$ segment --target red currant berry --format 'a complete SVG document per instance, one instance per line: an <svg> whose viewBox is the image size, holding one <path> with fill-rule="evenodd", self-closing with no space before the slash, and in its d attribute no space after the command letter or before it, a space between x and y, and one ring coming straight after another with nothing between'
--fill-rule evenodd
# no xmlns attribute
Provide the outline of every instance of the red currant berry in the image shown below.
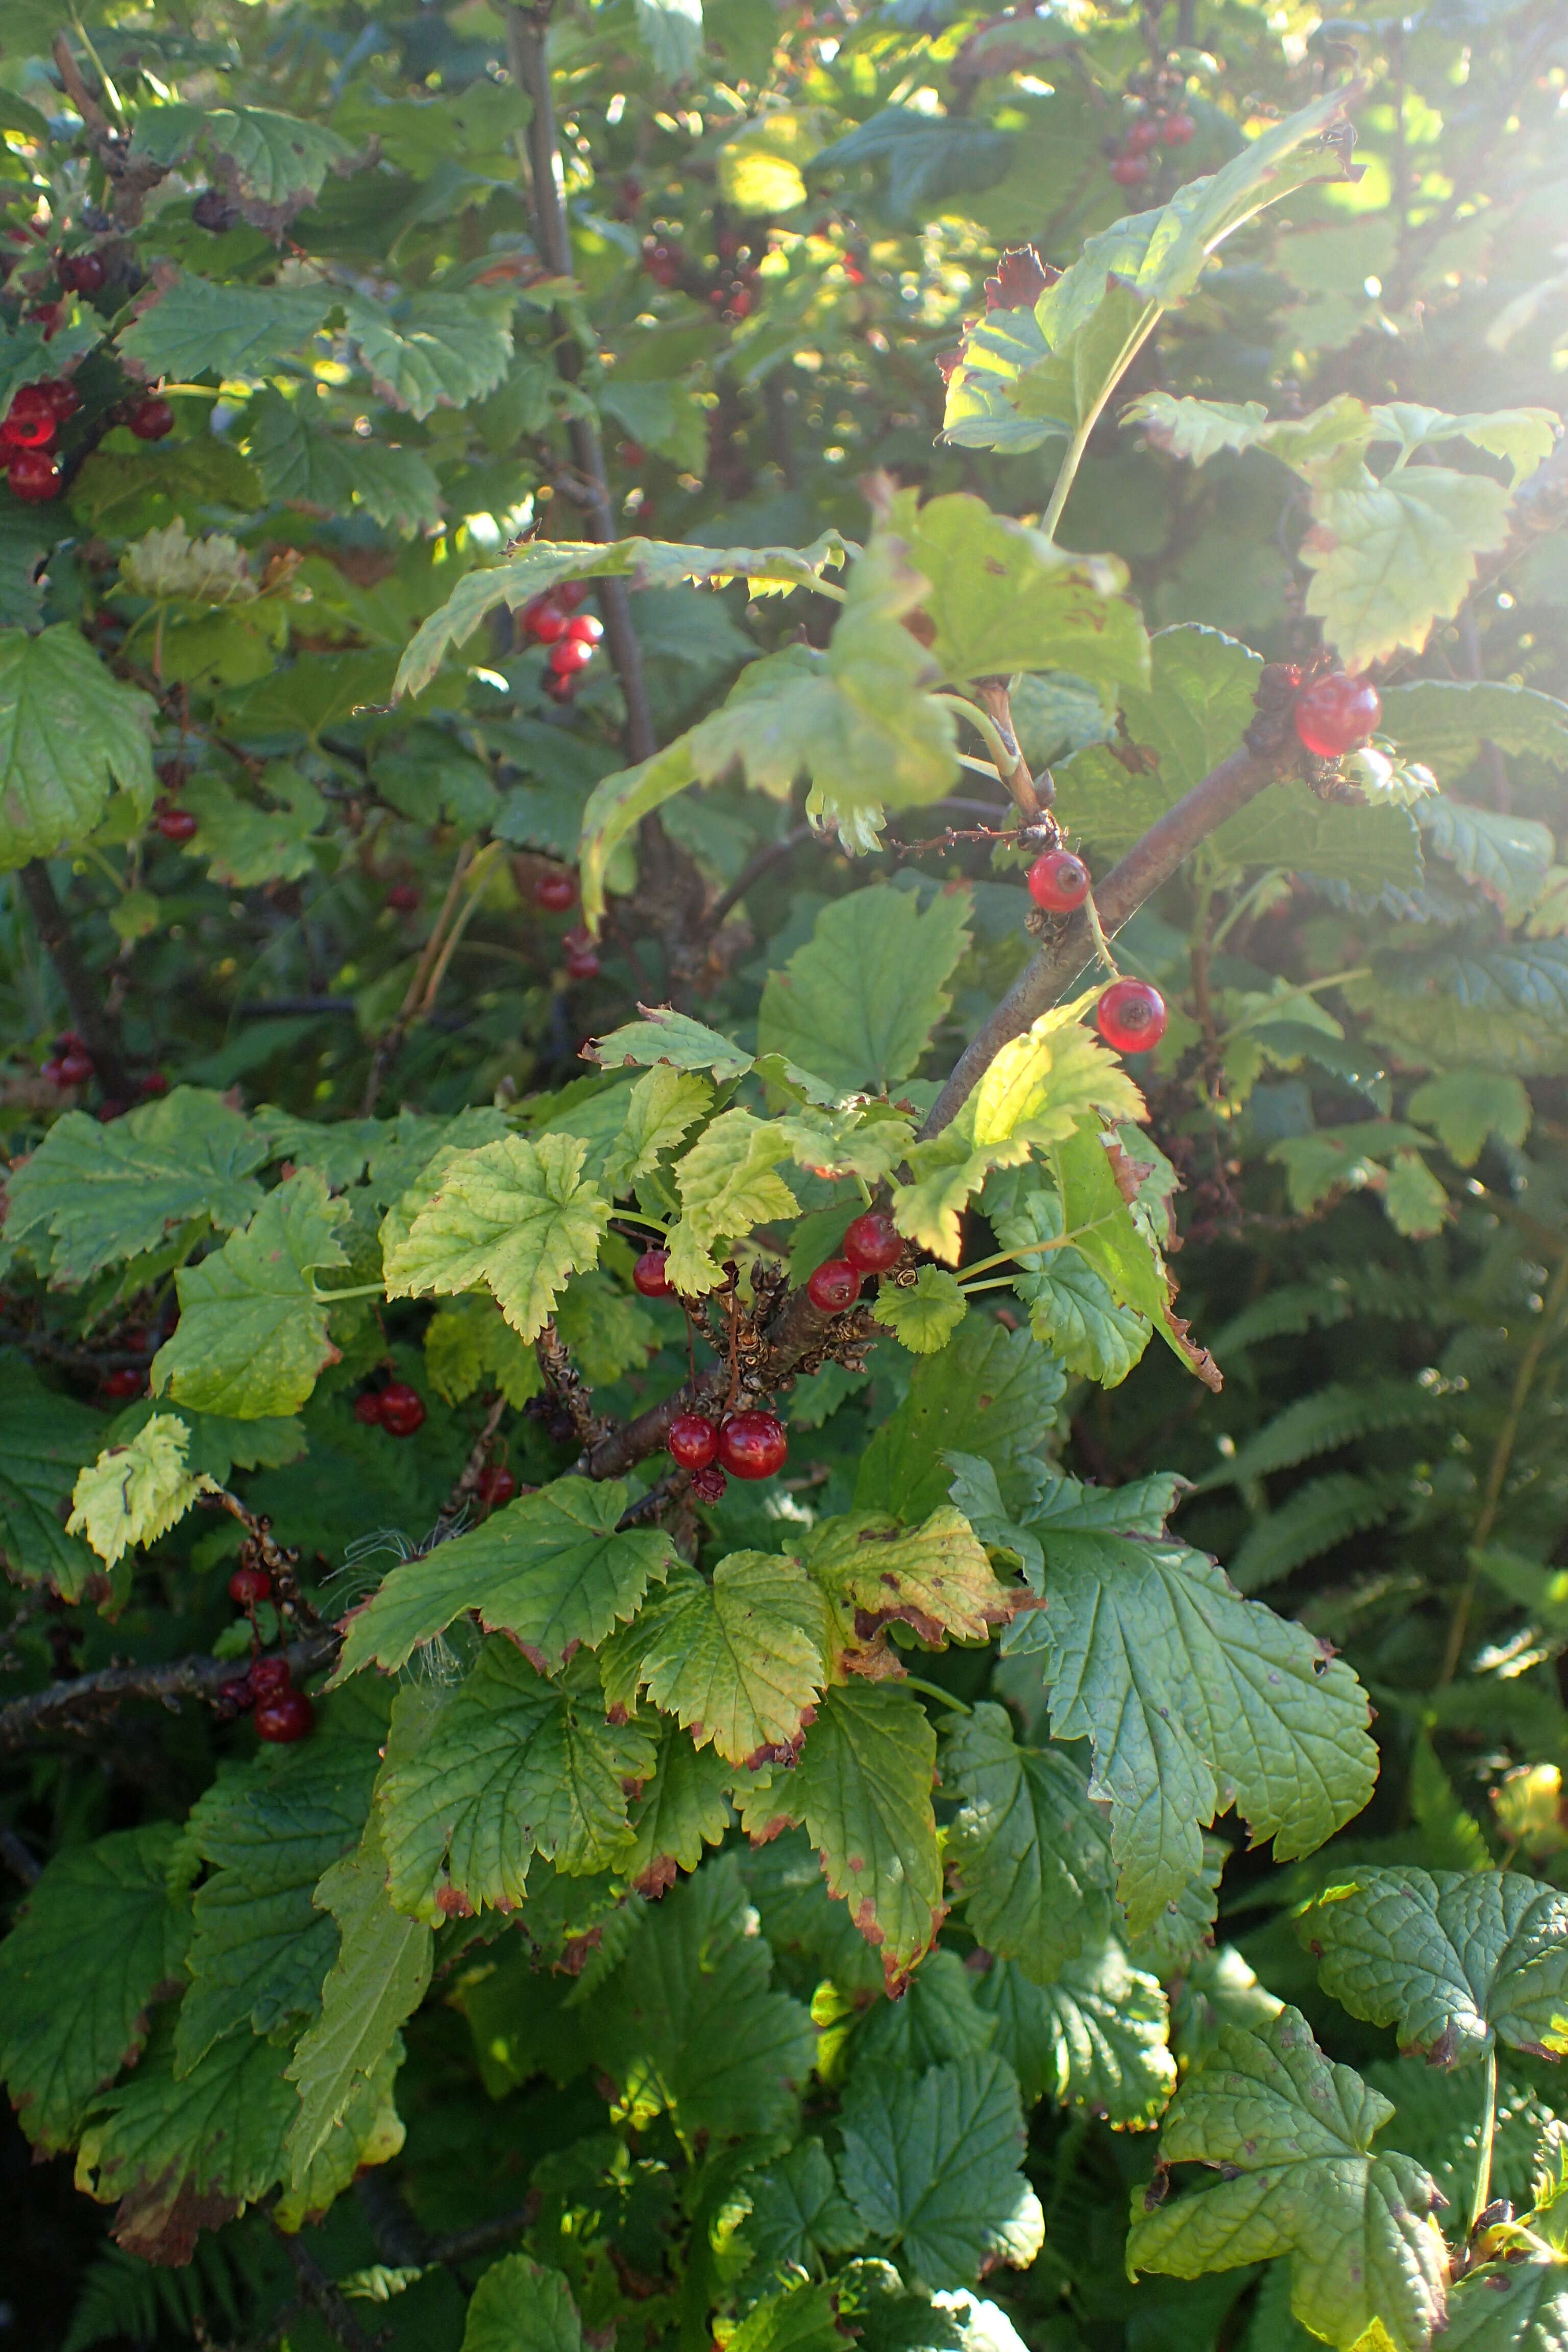
<svg viewBox="0 0 1568 2352"><path fill-rule="evenodd" d="M169 402L154 395L138 403L126 420L132 434L138 438L150 442L160 440L172 431L175 421L174 409Z"/></svg>
<svg viewBox="0 0 1568 2352"><path fill-rule="evenodd" d="M89 1055L79 1048L74 1048L60 1056L58 1066L61 1083L69 1086L79 1086L86 1083L93 1076L94 1066Z"/></svg>
<svg viewBox="0 0 1568 2352"><path fill-rule="evenodd" d="M125 1114L129 1105L117 1098L107 1098L101 1102L97 1112L99 1123L107 1124L111 1123Z"/></svg>
<svg viewBox="0 0 1568 2352"><path fill-rule="evenodd" d="M1124 144L1126 152L1132 155L1144 155L1159 142L1162 135L1162 125L1159 118L1154 116L1142 116L1134 120L1127 130Z"/></svg>
<svg viewBox="0 0 1568 2352"><path fill-rule="evenodd" d="M525 635L535 643L552 644L563 635L567 625L566 616L552 595L547 594L531 599L522 609L521 625Z"/></svg>
<svg viewBox="0 0 1568 2352"><path fill-rule="evenodd" d="M699 1499L710 1504L717 1503L727 1490L728 1479L722 1469L714 1465L697 1471L691 1478L690 1490Z"/></svg>
<svg viewBox="0 0 1568 2352"><path fill-rule="evenodd" d="M49 449L54 446L58 422L51 409L46 408L39 413L20 414L14 409L0 425L0 445L8 452L28 448Z"/></svg>
<svg viewBox="0 0 1568 2352"><path fill-rule="evenodd" d="M139 1091L143 1097L161 1097L168 1093L170 1081L163 1071L153 1071L145 1075L139 1082Z"/></svg>
<svg viewBox="0 0 1568 2352"><path fill-rule="evenodd" d="M905 1245L889 1213L870 1210L857 1217L847 1229L842 1246L844 1258L861 1275L881 1275L898 1263Z"/></svg>
<svg viewBox="0 0 1568 2352"><path fill-rule="evenodd" d="M314 1712L310 1697L298 1690L289 1689L258 1700L254 1713L254 1720L258 1736L264 1741L279 1744L291 1744L308 1736L313 1727Z"/></svg>
<svg viewBox="0 0 1568 2352"><path fill-rule="evenodd" d="M512 1500L517 1491L517 1480L511 1470L504 1465L493 1463L487 1465L480 1475L477 1490L480 1503L488 1508L497 1508Z"/></svg>
<svg viewBox="0 0 1568 2352"><path fill-rule="evenodd" d="M216 1705L220 1715L231 1719L240 1714L248 1711L254 1703L254 1694L247 1677L241 1677L220 1684L216 1693Z"/></svg>
<svg viewBox="0 0 1568 2352"><path fill-rule="evenodd" d="M1082 861L1069 851L1059 849L1042 854L1030 866L1026 878L1028 890L1037 907L1050 913L1068 913L1083 904L1089 894L1090 875Z"/></svg>
<svg viewBox="0 0 1568 2352"><path fill-rule="evenodd" d="M660 287L670 288L677 282L680 266L680 248L655 239L644 248L643 266L646 271Z"/></svg>
<svg viewBox="0 0 1568 2352"><path fill-rule="evenodd" d="M1124 152L1115 157L1110 165L1110 177L1121 186L1130 188L1142 184L1150 176L1151 167L1147 157L1135 153Z"/></svg>
<svg viewBox="0 0 1568 2352"><path fill-rule="evenodd" d="M414 1436L426 1419L426 1409L419 1394L405 1382L392 1381L381 1393L379 1417L381 1426L392 1436L401 1439Z"/></svg>
<svg viewBox="0 0 1568 2352"><path fill-rule="evenodd" d="M58 377L42 381L36 388L45 395L58 423L65 423L80 409L83 401L80 392L69 378Z"/></svg>
<svg viewBox="0 0 1568 2352"><path fill-rule="evenodd" d="M1159 992L1149 983L1123 978L1110 983L1099 1001L1096 1014L1099 1029L1106 1043L1121 1054L1136 1054L1150 1050L1160 1043L1167 1025L1167 1008Z"/></svg>
<svg viewBox="0 0 1568 2352"><path fill-rule="evenodd" d="M266 1570L258 1567L240 1566L232 1572L227 1582L228 1596L236 1605L248 1611L270 1598L271 1589L270 1579Z"/></svg>
<svg viewBox="0 0 1568 2352"><path fill-rule="evenodd" d="M1168 116L1163 122L1160 134L1163 143L1168 146L1183 146L1190 142L1194 137L1197 127L1194 119L1184 110Z"/></svg>
<svg viewBox="0 0 1568 2352"><path fill-rule="evenodd" d="M62 1075L62 1066L58 1057L51 1058L40 1066L38 1076L45 1084L58 1087L66 1084Z"/></svg>
<svg viewBox="0 0 1568 2352"><path fill-rule="evenodd" d="M567 676L584 669L593 658L594 646L578 636L563 636L552 648L548 657L549 667L558 676Z"/></svg>
<svg viewBox="0 0 1568 2352"><path fill-rule="evenodd" d="M89 251L59 258L57 266L57 273L60 285L67 290L88 296L95 295L101 290L107 280L108 272L104 261L97 252Z"/></svg>
<svg viewBox="0 0 1568 2352"><path fill-rule="evenodd" d="M565 613L574 614L584 605L590 592L590 583L585 580L570 579L557 583L553 593L556 601Z"/></svg>
<svg viewBox="0 0 1568 2352"><path fill-rule="evenodd" d="M641 1296L651 1298L669 1296L671 1288L668 1276L668 1252L660 1248L650 1248L640 1255L634 1265L632 1278L634 1286Z"/></svg>
<svg viewBox="0 0 1568 2352"><path fill-rule="evenodd" d="M860 1271L845 1257L827 1261L818 1266L809 1277L806 1287L813 1304L822 1312L831 1314L843 1312L855 1303L860 1292L862 1278Z"/></svg>
<svg viewBox="0 0 1568 2352"><path fill-rule="evenodd" d="M570 950L565 958L564 966L567 976L574 981L586 981L599 976L602 967L599 956L592 947Z"/></svg>
<svg viewBox="0 0 1568 2352"><path fill-rule="evenodd" d="M559 704L570 704L574 698L576 680L574 675L563 675L547 669L542 681L545 693Z"/></svg>
<svg viewBox="0 0 1568 2352"><path fill-rule="evenodd" d="M410 883L400 883L393 886L386 891L385 903L389 908L401 914L413 913L421 904L421 892L416 885Z"/></svg>
<svg viewBox="0 0 1568 2352"><path fill-rule="evenodd" d="M737 1477L752 1480L773 1476L784 1466L787 1454L787 1437L784 1425L773 1413L764 1411L750 1411L734 1415L723 1424L720 1433L719 1456L723 1468Z"/></svg>
<svg viewBox="0 0 1568 2352"><path fill-rule="evenodd" d="M354 1418L362 1424L369 1426L379 1426L381 1422L381 1391L370 1391L363 1392L356 1398L353 1408Z"/></svg>
<svg viewBox="0 0 1568 2352"><path fill-rule="evenodd" d="M577 886L572 875L562 871L543 874L535 880L532 890L533 900L542 909L554 913L566 911L574 905L577 895Z"/></svg>
<svg viewBox="0 0 1568 2352"><path fill-rule="evenodd" d="M61 470L53 458L43 448L18 448L10 456L6 470L10 488L14 495L29 503L48 502L58 497L64 486Z"/></svg>
<svg viewBox="0 0 1568 2352"><path fill-rule="evenodd" d="M291 1670L287 1656L279 1652L258 1656L253 1660L248 1671L248 1682L253 1695L258 1699L278 1695L291 1688Z"/></svg>
<svg viewBox="0 0 1568 2352"><path fill-rule="evenodd" d="M199 829L199 821L192 811L175 808L165 808L156 814L154 819L156 828L162 836L172 843L182 844L190 841Z"/></svg>
<svg viewBox="0 0 1568 2352"><path fill-rule="evenodd" d="M1382 717L1380 698L1369 680L1337 672L1315 680L1303 690L1294 707L1294 723L1299 739L1309 752L1325 759L1335 759L1366 743Z"/></svg>
<svg viewBox="0 0 1568 2352"><path fill-rule="evenodd" d="M105 1395L117 1399L132 1398L140 1394L143 1387L145 1376L138 1368L121 1367L111 1371L104 1378L103 1388Z"/></svg>
<svg viewBox="0 0 1568 2352"><path fill-rule="evenodd" d="M568 640L579 640L592 646L600 643L604 635L604 625L595 614L585 613L575 614L567 623L565 634Z"/></svg>
<svg viewBox="0 0 1568 2352"><path fill-rule="evenodd" d="M680 1467L694 1471L703 1470L715 1460L720 1445L720 1432L717 1426L704 1415L686 1410L675 1415L670 1423L667 1441L668 1453Z"/></svg>

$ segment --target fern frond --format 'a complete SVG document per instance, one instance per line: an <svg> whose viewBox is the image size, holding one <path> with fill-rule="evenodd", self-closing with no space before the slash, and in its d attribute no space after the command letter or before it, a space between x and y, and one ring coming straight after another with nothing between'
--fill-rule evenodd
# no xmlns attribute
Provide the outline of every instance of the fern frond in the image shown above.
<svg viewBox="0 0 1568 2352"><path fill-rule="evenodd" d="M1200 1482L1203 1491L1228 1484L1243 1484L1382 1432L1438 1418L1445 1408L1440 1399L1409 1383L1387 1380L1356 1387L1337 1383L1295 1402Z"/></svg>
<svg viewBox="0 0 1568 2352"><path fill-rule="evenodd" d="M1213 1352L1234 1356L1252 1345L1276 1337L1300 1336L1315 1326L1327 1327L1345 1320L1355 1311L1348 1287L1318 1283L1284 1285L1254 1301L1213 1335L1209 1342Z"/></svg>
<svg viewBox="0 0 1568 2352"><path fill-rule="evenodd" d="M1309 1482L1251 1527L1227 1570L1239 1591L1254 1593L1360 1532L1386 1519L1395 1507L1393 1493L1351 1473L1331 1473Z"/></svg>
<svg viewBox="0 0 1568 2352"><path fill-rule="evenodd" d="M148 2347L156 2341L166 2326L183 2337L191 2337L194 2321L218 2315L231 2330L238 2323L242 2293L255 2290L264 2265L250 2258L238 2232L229 2232L224 2240L203 2237L188 2267L178 2271L156 2265L110 2243L89 2266L61 2352L89 2352L89 2347L111 2339Z"/></svg>

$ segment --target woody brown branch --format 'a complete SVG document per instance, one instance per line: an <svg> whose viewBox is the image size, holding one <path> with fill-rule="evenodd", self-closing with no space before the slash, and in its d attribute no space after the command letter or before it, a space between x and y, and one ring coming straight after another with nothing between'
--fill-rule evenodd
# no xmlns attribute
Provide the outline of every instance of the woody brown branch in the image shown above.
<svg viewBox="0 0 1568 2352"><path fill-rule="evenodd" d="M0 1748L18 1748L26 1738L47 1730L84 1731L127 1699L153 1699L175 1712L184 1697L214 1702L221 1686L237 1676L237 1663L233 1660L201 1654L157 1666L120 1665L80 1676L12 1701L0 1709ZM335 1657L341 1637L335 1628L322 1628L290 1644L284 1653L296 1683L328 1665Z"/></svg>

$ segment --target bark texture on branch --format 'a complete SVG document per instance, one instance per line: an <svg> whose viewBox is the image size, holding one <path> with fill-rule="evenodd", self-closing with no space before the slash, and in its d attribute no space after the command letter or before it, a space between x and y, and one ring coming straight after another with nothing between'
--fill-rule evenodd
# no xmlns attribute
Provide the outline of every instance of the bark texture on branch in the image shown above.
<svg viewBox="0 0 1568 2352"><path fill-rule="evenodd" d="M126 1699L154 1699L174 1711L185 1696L212 1702L222 1685L240 1677L244 1662L202 1654L157 1666L121 1666L86 1675L19 1698L0 1708L0 1748L14 1748L43 1731L84 1730L107 1711ZM329 1626L290 1644L285 1653L296 1682L327 1666L335 1658L342 1636Z"/></svg>

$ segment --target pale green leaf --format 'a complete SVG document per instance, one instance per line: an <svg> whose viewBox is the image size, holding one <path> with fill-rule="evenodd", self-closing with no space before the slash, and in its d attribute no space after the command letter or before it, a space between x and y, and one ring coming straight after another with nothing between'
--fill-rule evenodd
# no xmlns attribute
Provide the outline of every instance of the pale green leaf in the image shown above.
<svg viewBox="0 0 1568 2352"><path fill-rule="evenodd" d="M153 2003L180 1991L190 1925L188 1905L170 1893L169 1872L178 1833L173 1823L156 1822L67 1848L47 1865L0 1946L0 2068L25 2132L43 2156L71 2143L96 2094L140 2053Z"/></svg>
<svg viewBox="0 0 1568 2352"><path fill-rule="evenodd" d="M555 1672L579 1645L595 1648L640 1608L650 1583L663 1583L676 1561L669 1538L659 1528L616 1529L629 1497L625 1485L567 1476L495 1511L479 1527L392 1570L368 1602L351 1613L335 1679L342 1681L373 1661L394 1672L467 1611L474 1612L487 1632L506 1633L544 1672Z"/></svg>
<svg viewBox="0 0 1568 2352"><path fill-rule="evenodd" d="M1533 820L1488 810L1436 794L1422 802L1416 814L1426 850L1452 865L1464 880L1477 887L1500 911L1510 926L1530 911L1541 895L1553 858L1553 838L1548 827Z"/></svg>
<svg viewBox="0 0 1568 2352"><path fill-rule="evenodd" d="M138 107L132 152L171 168L202 153L220 159L231 168L216 175L240 200L246 216L277 229L317 194L329 170L352 166L356 159L351 144L324 124L257 107L207 107L176 102Z"/></svg>
<svg viewBox="0 0 1568 2352"><path fill-rule="evenodd" d="M1144 1317L1185 1368L1217 1391L1222 1381L1211 1356L1188 1336L1187 1328L1174 1314L1174 1288L1160 1252L1124 1195L1123 1183L1130 1177L1130 1162L1116 1136L1101 1130L1096 1119L1084 1119L1070 1138L1051 1147L1050 1164L1061 1201L1064 1227L1092 1270L1100 1276L1118 1305Z"/></svg>
<svg viewBox="0 0 1568 2352"><path fill-rule="evenodd" d="M840 2175L846 2194L870 2232L901 2252L911 2272L929 2283L973 2281L996 2263L1026 2268L1044 2242L1044 2222L1039 2204L1019 2168L1026 2143L1017 2079L1004 2058L989 2053L930 2069L917 2080L868 2067L857 2070L845 2098Z"/></svg>
<svg viewBox="0 0 1568 2352"><path fill-rule="evenodd" d="M1396 1151L1390 1162L1382 1192L1384 1206L1394 1228L1407 1238L1429 1238L1440 1233L1453 1212L1446 1189L1415 1150Z"/></svg>
<svg viewBox="0 0 1568 2352"><path fill-rule="evenodd" d="M876 1307L877 1320L889 1329L904 1347L916 1355L931 1355L944 1347L967 1311L964 1295L953 1275L945 1268L924 1265L916 1269L912 1282L900 1283L884 1278L879 1288Z"/></svg>
<svg viewBox="0 0 1568 2352"><path fill-rule="evenodd" d="M677 1291L699 1296L716 1286L721 1272L711 1253L723 1243L742 1238L755 1226L798 1214L798 1202L775 1165L789 1151L789 1139L776 1122L766 1121L738 1107L715 1118L677 1164L676 1178L682 1207L682 1217L670 1233L668 1278Z"/></svg>
<svg viewBox="0 0 1568 2352"><path fill-rule="evenodd" d="M658 78L668 83L688 79L696 69L703 50L703 0L637 0L637 25Z"/></svg>
<svg viewBox="0 0 1568 2352"><path fill-rule="evenodd" d="M433 1193L413 1220L406 1237L386 1255L388 1295L452 1294L488 1284L508 1321L525 1341L543 1329L568 1275L595 1265L610 1207L595 1185L581 1178L585 1145L567 1135L544 1135L535 1140L513 1135L448 1161Z"/></svg>
<svg viewBox="0 0 1568 2352"><path fill-rule="evenodd" d="M90 833L102 818L115 787L132 797L140 814L145 814L153 790L149 740L154 708L146 696L112 677L71 623L60 623L32 635L20 629L0 629L0 870L9 871L34 858L47 858Z"/></svg>
<svg viewBox="0 0 1568 2352"><path fill-rule="evenodd" d="M1528 1091L1518 1078L1503 1072L1480 1068L1457 1071L1424 1081L1408 1098L1405 1108L1411 1120L1434 1129L1450 1159L1465 1169L1474 1166L1491 1135L1517 1150L1522 1147L1532 1119L1532 1107Z"/></svg>
<svg viewBox="0 0 1568 2352"><path fill-rule="evenodd" d="M112 1568L128 1550L149 1548L182 1518L202 1493L217 1491L216 1480L191 1473L186 1463L190 1432L184 1422L172 1414L151 1418L131 1442L100 1454L95 1465L81 1471L75 1484L67 1533L82 1535L100 1559Z"/></svg>
<svg viewBox="0 0 1568 2352"><path fill-rule="evenodd" d="M675 1150L690 1129L711 1108L713 1087L702 1077L661 1063L649 1069L632 1087L620 1130L610 1146L602 1173L605 1189L613 1196L624 1195L656 1168L662 1154Z"/></svg>
<svg viewBox="0 0 1568 2352"><path fill-rule="evenodd" d="M1159 2147L1163 2164L1198 2162L1213 2168L1205 2180L1150 2210L1142 2190L1136 2196L1127 2246L1128 2268L1191 2277L1288 2254L1292 2258L1292 2310L1310 2333L1348 2352L1379 2322L1394 2352L1424 2352L1445 2320L1447 2252L1432 2213L1436 2193L1430 2177L1407 2157L1372 2153L1372 2137L1394 2111L1348 2067L1329 2064L1299 2012L1289 2008L1258 2030L1226 2027L1215 2049L1188 2077L1167 2113Z"/></svg>
<svg viewBox="0 0 1568 2352"><path fill-rule="evenodd" d="M727 1038L684 1013L666 1006L642 1007L643 1020L627 1024L594 1042L591 1057L607 1070L621 1066L669 1065L681 1071L710 1071L717 1085L722 1086L751 1069L753 1058Z"/></svg>
<svg viewBox="0 0 1568 2352"><path fill-rule="evenodd" d="M912 1072L952 999L944 987L968 945L969 893L958 888L940 892L922 913L916 894L881 886L830 901L818 915L811 940L767 976L758 1019L758 1053L777 1053L819 1074L836 1092L891 1091Z"/></svg>
<svg viewBox="0 0 1568 2352"><path fill-rule="evenodd" d="M1384 726L1409 757L1426 763L1444 781L1456 781L1477 761L1483 741L1491 741L1505 754L1531 754L1560 769L1568 765L1568 705L1539 690L1498 680L1460 681L1423 679L1382 689Z"/></svg>
<svg viewBox="0 0 1568 2352"><path fill-rule="evenodd" d="M153 1360L151 1376L153 1391L200 1410L247 1420L296 1412L309 1396L320 1371L338 1355L328 1335L328 1309L318 1298L311 1277L315 1271L342 1268L348 1262L335 1229L348 1220L347 1203L331 1197L319 1172L303 1170L268 1196L244 1232L231 1235L222 1251L176 1274L181 1321Z"/></svg>
<svg viewBox="0 0 1568 2352"><path fill-rule="evenodd" d="M1312 501L1313 523L1299 552L1314 574L1307 594L1307 612L1322 622L1325 637L1349 670L1359 671L1404 649L1420 652L1435 622L1458 612L1476 577L1478 558L1502 546L1509 533L1510 494L1490 478L1420 465L1368 486L1321 490Z"/></svg>
<svg viewBox="0 0 1568 2352"><path fill-rule="evenodd" d="M1037 1187L1024 1194L1015 1213L995 1215L993 1225L1001 1246L1021 1253L1012 1272L1013 1287L1029 1309L1031 1332L1072 1372L1110 1389L1119 1385L1142 1359L1152 1328L1146 1317L1119 1303L1107 1283L1079 1250L1068 1244L1043 1251L1041 1242L1060 1242L1065 1223L1059 1197L1047 1187ZM885 1293L879 1294L879 1313L886 1320Z"/></svg>
<svg viewBox="0 0 1568 2352"><path fill-rule="evenodd" d="M355 2095L384 2063L404 2021L417 2009L430 1979L434 1943L429 1927L393 1912L387 1897L385 1863L373 1822L359 1849L326 1871L316 1892L316 1908L331 1913L342 1935L337 1961L322 1985L322 2013L298 2044L286 2073L300 2092L300 2114L288 2135L293 2181L298 2186Z"/></svg>
<svg viewBox="0 0 1568 2352"><path fill-rule="evenodd" d="M1442 2338L1443 2352L1562 2352L1568 2344L1568 2266L1560 2262L1537 2259L1489 2264L1472 2271L1458 2282L1448 2298L1448 2321Z"/></svg>
<svg viewBox="0 0 1568 2352"><path fill-rule="evenodd" d="M826 1677L826 1608L818 1588L797 1560L784 1555L740 1550L719 1561L710 1583L690 1573L673 1580L617 1643L631 1689L645 1688L656 1706L675 1717L699 1747L710 1744L733 1765L765 1760L765 1750L793 1755Z"/></svg>
<svg viewBox="0 0 1568 2352"><path fill-rule="evenodd" d="M1552 2056L1568 2053L1568 1895L1517 1874L1434 1872L1406 1867L1363 1869L1330 1885L1302 1917L1299 1932L1318 1956L1324 1988L1355 2015L1398 2027L1402 2046L1422 2050L1432 2063L1462 2065L1493 2046L1495 2037L1513 2047Z"/></svg>
<svg viewBox="0 0 1568 2352"><path fill-rule="evenodd" d="M193 778L181 801L198 819L199 829L188 845L188 854L206 858L210 878L232 888L246 888L270 881L299 879L314 872L317 861L310 841L328 813L323 795L288 761L270 761L258 781L270 806L262 807L232 793L214 775Z"/></svg>

